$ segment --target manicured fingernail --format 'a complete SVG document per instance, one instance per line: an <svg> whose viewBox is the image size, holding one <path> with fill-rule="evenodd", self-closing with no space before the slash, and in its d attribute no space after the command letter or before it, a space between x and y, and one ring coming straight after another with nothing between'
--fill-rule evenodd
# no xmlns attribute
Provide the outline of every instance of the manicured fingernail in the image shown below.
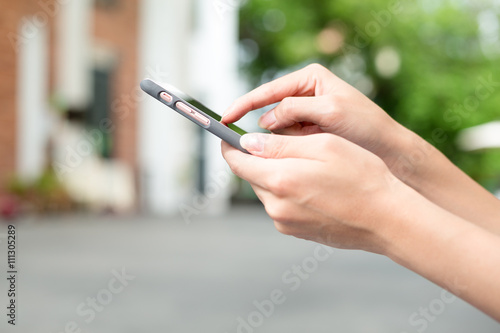
<svg viewBox="0 0 500 333"><path fill-rule="evenodd" d="M274 110L270 110L260 117L258 124L261 128L266 129L267 129L275 123L276 123L276 116L275 118Z"/></svg>
<svg viewBox="0 0 500 333"><path fill-rule="evenodd" d="M265 136L264 134L256 133L252 133L250 134L246 134L241 137L240 142L241 146L247 150L252 153L258 153L263 152L264 148L265 140Z"/></svg>

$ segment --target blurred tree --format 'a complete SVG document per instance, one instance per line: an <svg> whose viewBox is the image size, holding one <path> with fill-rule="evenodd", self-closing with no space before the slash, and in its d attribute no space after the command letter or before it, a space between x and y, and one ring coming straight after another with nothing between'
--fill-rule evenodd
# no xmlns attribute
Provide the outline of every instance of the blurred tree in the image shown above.
<svg viewBox="0 0 500 333"><path fill-rule="evenodd" d="M240 15L241 63L252 84L257 85L314 62L319 62L370 97L400 123L416 132L441 150L455 163L474 178L491 189L500 185L500 152L492 150L472 153L461 152L456 146L455 137L461 129L500 118L500 28L498 16L500 9L499 1L435 0L402 0L398 1L368 0L252 0L244 2Z"/></svg>

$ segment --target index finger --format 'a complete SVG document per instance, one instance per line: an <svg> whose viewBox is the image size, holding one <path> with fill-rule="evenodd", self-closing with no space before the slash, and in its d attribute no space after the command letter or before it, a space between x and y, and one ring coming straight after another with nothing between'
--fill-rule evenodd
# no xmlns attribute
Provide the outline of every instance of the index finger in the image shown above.
<svg viewBox="0 0 500 333"><path fill-rule="evenodd" d="M310 96L314 95L316 84L316 73L320 65L310 65L300 70L286 75L268 83L264 84L239 98L226 110L222 117L222 123L232 123L238 120L250 111L281 101L286 97L295 96Z"/></svg>

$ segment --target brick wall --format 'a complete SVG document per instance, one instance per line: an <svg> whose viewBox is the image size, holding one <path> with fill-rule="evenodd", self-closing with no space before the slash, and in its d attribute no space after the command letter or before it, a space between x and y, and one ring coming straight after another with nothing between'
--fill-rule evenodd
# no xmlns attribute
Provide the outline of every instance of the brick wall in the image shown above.
<svg viewBox="0 0 500 333"><path fill-rule="evenodd" d="M138 62L138 22L139 0L128 0L126 1L113 1L114 5L106 6L107 5L96 6L94 21L94 36L97 42L109 45L117 56L117 61L112 82L112 101L111 110L112 120L115 127L113 134L114 147L113 152L114 157L126 163L137 172L137 96L138 80L137 76L138 70L137 66Z"/></svg>
<svg viewBox="0 0 500 333"><path fill-rule="evenodd" d="M138 53L137 49L138 41L138 22L139 0L111 1L112 6L97 4L94 13L94 27L93 36L98 43L102 42L110 46L118 57L111 88L113 105L111 110L112 118L115 129L113 133L114 151L113 157L121 160L137 171L137 96L137 73ZM0 74L0 140L0 193L2 193L8 180L14 174L16 166L16 117L17 53L9 37L17 34L22 18L37 14L48 19L46 25L49 29L50 49L49 47L50 73L49 81L51 90L54 82L56 66L54 40L54 10L59 6L57 0L0 0Z"/></svg>
<svg viewBox="0 0 500 333"><path fill-rule="evenodd" d="M17 103L16 98L17 76L17 50L14 38L19 37L19 33L18 29L22 21L23 17L30 17L36 14L38 19L37 24L45 26L51 29L53 25L53 15L46 10L52 6L55 0L0 0L0 74L1 72L0 81L0 193L4 192L6 183L14 173L16 168L16 121Z"/></svg>

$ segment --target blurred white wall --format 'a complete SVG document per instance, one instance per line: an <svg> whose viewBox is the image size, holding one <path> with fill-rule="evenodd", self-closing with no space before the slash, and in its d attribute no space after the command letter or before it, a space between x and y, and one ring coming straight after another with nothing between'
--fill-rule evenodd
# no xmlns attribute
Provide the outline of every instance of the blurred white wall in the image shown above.
<svg viewBox="0 0 500 333"><path fill-rule="evenodd" d="M456 140L457 144L462 150L469 151L473 151L487 149L496 149L500 148L500 121L494 121L492 122L468 128L461 131L460 132Z"/></svg>
<svg viewBox="0 0 500 333"><path fill-rule="evenodd" d="M197 0L195 6L197 20L195 28L190 56L191 62L191 80L193 92L202 99L204 103L220 115L241 93L237 74L238 70L238 10L233 1L220 8L221 1ZM210 204L206 212L216 214L225 212L229 207L231 194L229 185L216 178L229 174L228 167L221 155L220 148L220 139L209 133L205 133L206 144L205 159L206 163L205 174L205 186L207 194L214 193L213 198L210 198Z"/></svg>
<svg viewBox="0 0 500 333"><path fill-rule="evenodd" d="M151 98L144 98L140 101L139 110L139 126L138 137L140 176L140 183L142 199L142 207L145 211L162 215L177 213L180 203L186 201L189 195L187 189L191 187L193 183L189 176L190 165L196 142L194 127L183 118L167 109L163 105ZM159 82L167 81L171 84L179 86L185 86L187 81L188 55L188 43L191 32L191 1L159 0L143 0L141 4L139 41L139 78L148 77Z"/></svg>
<svg viewBox="0 0 500 333"><path fill-rule="evenodd" d="M92 17L94 2L93 0L79 0L77 1L66 1L58 7L59 13L57 16L56 25L57 54L56 55L57 68L56 75L56 90L60 97L70 106L74 108L83 108L87 106L91 98L91 94L90 90L92 77L91 67L92 33Z"/></svg>
<svg viewBox="0 0 500 333"><path fill-rule="evenodd" d="M237 88L237 9L227 11L222 18L210 0L166 0L143 0L141 4L140 35L140 78L148 77L158 81L165 81L196 96L202 96L207 105L221 113L238 94ZM189 205L200 195L193 191L195 186L197 143L196 126L151 98L146 98L140 102L139 113L139 156L141 172L141 191L143 198L143 209L155 214L178 214L182 203ZM208 134L206 149L206 182L213 184L213 177L218 176L225 172L225 164L220 155L220 140ZM209 204L203 205L206 212L225 212L229 206L229 185L217 185L216 195L209 198ZM150 74L155 72L159 77Z"/></svg>
<svg viewBox="0 0 500 333"><path fill-rule="evenodd" d="M33 35L26 39L26 43L21 43L18 54L17 93L18 114L17 129L17 172L22 179L28 180L35 180L44 170L46 162L46 145L48 141L48 118L47 103L49 91L48 82L48 30L44 27L40 27ZM29 28L21 25L19 30L23 31ZM25 20L23 24L30 24L31 20Z"/></svg>

